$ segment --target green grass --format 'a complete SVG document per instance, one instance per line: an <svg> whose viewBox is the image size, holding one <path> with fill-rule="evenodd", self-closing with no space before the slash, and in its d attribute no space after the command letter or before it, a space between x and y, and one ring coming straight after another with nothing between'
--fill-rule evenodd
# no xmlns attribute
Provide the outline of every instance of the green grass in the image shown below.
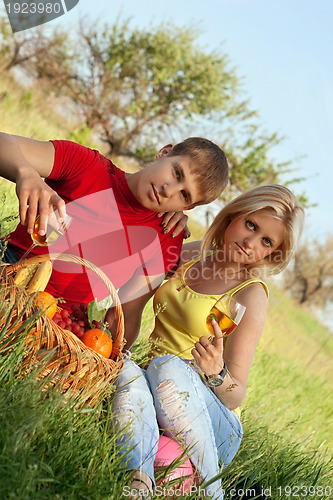
<svg viewBox="0 0 333 500"><path fill-rule="evenodd" d="M5 236L15 229L16 226L19 221L18 210L18 200L15 194L15 187L13 183L8 181L5 179L0 178L0 214L1 232L0 236L3 237Z"/></svg>
<svg viewBox="0 0 333 500"><path fill-rule="evenodd" d="M332 427L332 378L333 338L306 310L297 307L279 289L272 287L267 324L258 347L250 375L247 396L241 408L244 437L239 451L231 466L223 472L223 485L226 489L241 476L248 479L248 486L257 481L270 489L273 500L288 498L284 488L300 486L312 487L333 486L332 461L333 444ZM15 377L19 369L22 344L12 351L1 354L0 367L0 500L14 498L18 500L120 499L123 487L127 482L115 448L115 440L110 430L110 406L107 402L90 411L81 409L74 403L62 404L59 395L42 393L32 373L22 378ZM7 97L0 102L3 131L44 139L56 137L70 138L72 125L54 112L50 103L41 102L40 93L22 88L11 78L1 76L0 92L7 91ZM17 214L17 203L13 185L9 190L6 181L0 181L1 214L0 219L5 222L2 234L7 234L16 223L14 219L5 219ZM147 352L147 337L154 321L150 301L145 310L140 337L135 347L135 354L138 360L143 360ZM320 494L320 490L311 490L310 498L330 498ZM191 226L194 239L201 236L195 222Z"/></svg>
<svg viewBox="0 0 333 500"><path fill-rule="evenodd" d="M76 402L61 404L61 396L53 393L42 393L33 373L22 378L16 377L20 370L23 338L11 352L0 352L0 410L1 416L0 437L0 499L15 498L19 500L34 499L113 499L118 500L127 481L115 447L115 437L110 431L110 403L100 404L92 410L80 409ZM324 376L325 368L320 377L311 379L311 366L301 354L294 360L295 366L291 370L287 361L281 366L282 355L279 342L275 342L276 333L275 314L283 313L278 299L271 312L251 374L249 391L242 409L244 436L240 449L232 465L223 472L223 485L226 490L240 477L248 479L248 488L256 481L271 489L273 500L281 498L278 488L295 487L315 487L332 485L332 463L329 459L332 452L331 436L328 436L331 425L328 400L326 414L322 403L319 411L314 411L321 399L323 403L329 391L330 380ZM135 350L137 358L143 358L147 349L147 337L153 319L150 302L145 311L142 331ZM307 367L312 384L310 389L295 375L301 371L303 365ZM326 362L328 352L325 345L317 352L316 359L319 364ZM291 352L297 348L291 336L289 343ZM316 394L316 399L309 398L307 390ZM286 312L285 299L281 294L283 308ZM289 313L294 316L293 308L289 302ZM276 373L283 382L277 384ZM310 338L305 332L303 341ZM276 290L275 294L277 298L281 295ZM0 344L2 336L4 332L0 332Z"/></svg>

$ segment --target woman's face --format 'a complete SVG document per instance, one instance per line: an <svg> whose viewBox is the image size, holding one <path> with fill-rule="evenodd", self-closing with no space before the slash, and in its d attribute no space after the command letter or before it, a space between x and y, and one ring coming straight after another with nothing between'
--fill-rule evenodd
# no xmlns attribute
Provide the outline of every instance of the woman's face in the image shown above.
<svg viewBox="0 0 333 500"><path fill-rule="evenodd" d="M238 262L244 264L252 264L260 261L273 252L283 243L284 229L282 222L276 219L269 210L261 210L250 214L243 214L235 217L230 223L225 232L224 239L224 248L230 261Z"/></svg>

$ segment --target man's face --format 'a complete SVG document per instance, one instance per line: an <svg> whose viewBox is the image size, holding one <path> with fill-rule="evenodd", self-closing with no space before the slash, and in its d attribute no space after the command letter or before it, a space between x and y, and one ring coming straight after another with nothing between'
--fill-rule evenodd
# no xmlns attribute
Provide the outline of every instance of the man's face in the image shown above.
<svg viewBox="0 0 333 500"><path fill-rule="evenodd" d="M145 167L141 172L133 193L139 202L145 207L155 212L181 211L200 200L199 192L196 183L190 170L191 160L188 156L169 156L165 155Z"/></svg>

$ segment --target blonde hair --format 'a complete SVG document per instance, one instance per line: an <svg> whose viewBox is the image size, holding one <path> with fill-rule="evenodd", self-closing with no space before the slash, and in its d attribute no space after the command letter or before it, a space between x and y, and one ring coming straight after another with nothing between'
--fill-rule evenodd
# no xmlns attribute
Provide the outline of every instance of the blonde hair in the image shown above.
<svg viewBox="0 0 333 500"><path fill-rule="evenodd" d="M257 271L259 275L276 274L280 272L287 266L295 252L296 246L302 231L304 216L304 209L293 194L287 187L280 185L263 185L246 192L237 197L224 207L218 214L209 228L202 242L201 253L202 260L205 260L208 251L212 249L219 249L223 247L224 241L224 234L229 224L235 217L263 210L268 210L272 212L272 216L277 220L281 221L285 230L282 244L269 255L265 257L262 261L244 266L244 270L251 271Z"/></svg>

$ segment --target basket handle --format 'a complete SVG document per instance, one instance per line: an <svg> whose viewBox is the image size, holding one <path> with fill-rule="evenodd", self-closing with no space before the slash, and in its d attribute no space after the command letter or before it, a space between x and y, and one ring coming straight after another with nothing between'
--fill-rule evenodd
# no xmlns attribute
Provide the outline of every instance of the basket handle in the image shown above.
<svg viewBox="0 0 333 500"><path fill-rule="evenodd" d="M112 356L117 355L121 352L124 334L124 317L121 303L116 290L106 274L95 265L85 259L69 254L43 254L19 261L18 262L7 267L7 271L10 269L11 274L31 265L41 263L48 260L58 260L66 262L73 262L82 265L91 270L101 279L107 288L113 300L113 307L115 308L117 332L116 338L113 345Z"/></svg>

